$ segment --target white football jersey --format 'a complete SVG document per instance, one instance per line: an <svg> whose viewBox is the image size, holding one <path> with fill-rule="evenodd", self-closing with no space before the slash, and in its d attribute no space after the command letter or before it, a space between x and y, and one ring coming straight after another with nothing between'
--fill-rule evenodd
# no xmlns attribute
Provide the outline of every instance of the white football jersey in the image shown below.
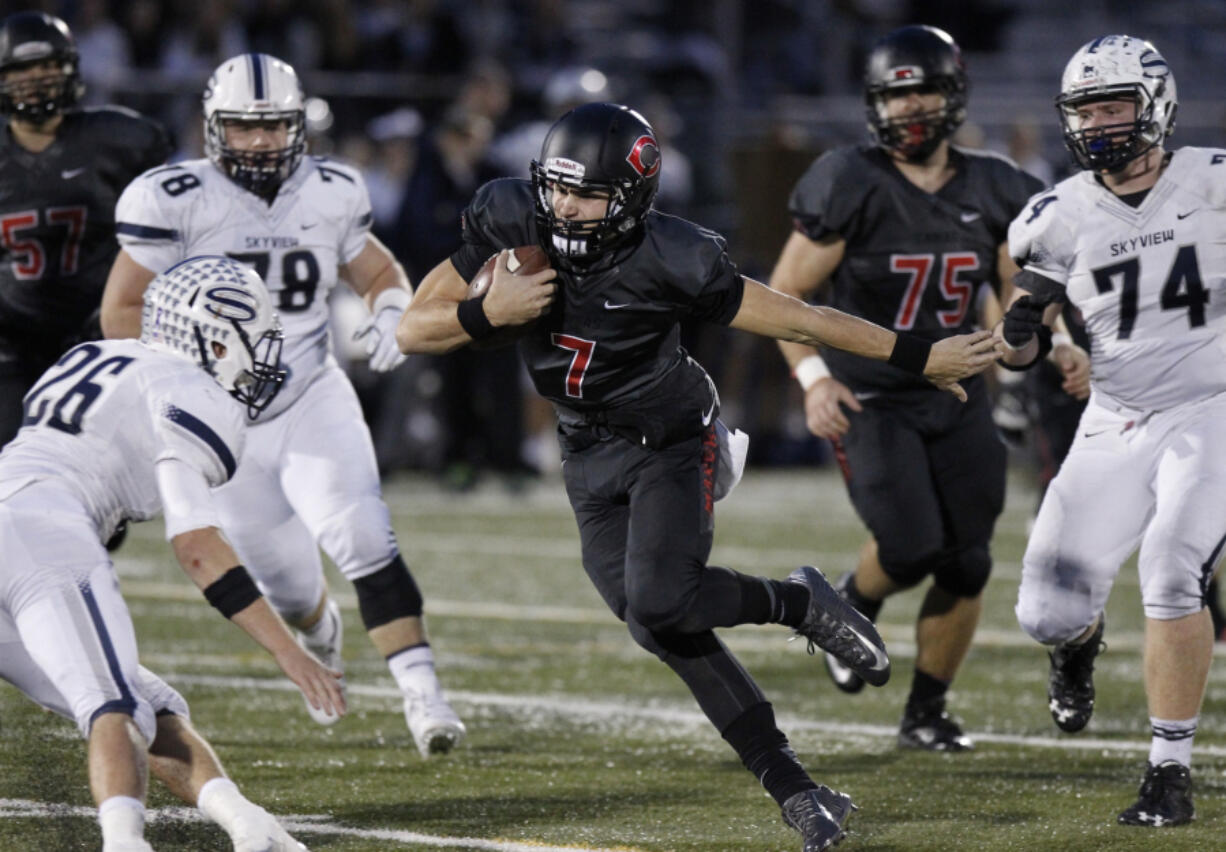
<svg viewBox="0 0 1226 852"><path fill-rule="evenodd" d="M204 254L224 254L251 265L266 283L285 334L282 365L289 373L276 399L260 417L263 422L288 408L327 364L333 363L329 335L328 297L338 280L338 266L352 261L366 245L371 221L371 207L365 183L357 170L321 157L306 157L277 193L272 205L234 183L206 158L150 170L130 184L120 198L115 212L120 245L141 266L158 273L187 258Z"/></svg>
<svg viewBox="0 0 1226 852"><path fill-rule="evenodd" d="M72 489L90 514L104 542L122 520L144 521L162 512L162 502L155 474L156 462L173 458L200 472L210 487L220 486L233 476L243 448L245 411L211 376L179 356L155 350L135 340L109 340L81 344L67 351L28 392L24 401L25 418L17 437L0 452L0 499L11 495L32 482L54 479ZM189 508L191 517L216 518L212 505Z"/></svg>
<svg viewBox="0 0 1226 852"><path fill-rule="evenodd" d="M1092 385L1096 393L1126 407L1148 411L1164 409L1226 391L1226 150L1187 147L1174 152L1162 176L1137 208L1127 205L1085 170L1032 197L1008 229L1009 251L1022 268L1063 287L1069 301L1082 312L1091 341Z"/></svg>

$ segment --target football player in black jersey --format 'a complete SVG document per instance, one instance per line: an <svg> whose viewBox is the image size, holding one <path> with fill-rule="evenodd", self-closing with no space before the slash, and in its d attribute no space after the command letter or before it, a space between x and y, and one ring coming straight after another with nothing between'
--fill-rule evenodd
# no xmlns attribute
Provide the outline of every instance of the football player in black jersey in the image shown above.
<svg viewBox="0 0 1226 852"><path fill-rule="evenodd" d="M118 249L114 229L114 205L125 186L143 171L165 161L172 149L166 132L157 123L120 107L74 108L83 93L74 38L62 19L31 10L10 15L0 22L0 109L8 128L0 138L0 446L10 441L22 423L22 398L39 376L70 346L84 339L99 339L98 310L105 281Z"/></svg>
<svg viewBox="0 0 1226 852"><path fill-rule="evenodd" d="M719 399L709 375L679 346L679 320L695 317L768 336L847 349L900 367L962 397L957 381L983 369L995 357L982 332L929 343L830 309L809 307L738 274L720 235L652 209L661 163L655 133L641 115L624 106L600 103L577 107L553 124L529 180L499 179L480 188L464 214L464 245L427 274L398 328L402 352L442 353L495 333L499 327L531 323L517 345L538 392L555 405L564 460L563 477L579 527L584 569L614 614L627 623L633 639L667 663L690 688L703 711L782 808L785 821L803 834L807 851L836 843L853 808L850 798L811 781L776 726L772 707L754 682L713 633L713 628L756 622L786 624L878 686L888 678L889 661L873 625L843 601L815 568L801 567L786 581L750 576L707 564L713 536L713 503L738 474L721 452L732 447L718 419ZM523 245L541 245L553 267L532 275L512 276L501 254L490 285L482 297L466 300L467 283L494 252Z"/></svg>
<svg viewBox="0 0 1226 852"><path fill-rule="evenodd" d="M928 26L908 26L888 34L870 50L866 74L866 111L873 142L831 150L818 158L796 185L788 205L796 226L782 252L769 282L778 292L805 299L827 284L830 306L933 343L975 328L979 287L1010 278L1016 269L1005 247L1008 224L1042 183L999 156L956 149L947 140L965 118L967 79L958 47L945 32ZM977 376L964 383L969 397L964 405L896 366L837 349L824 349L825 359L809 345L781 341L783 353L804 390L807 426L815 435L832 440L854 506L874 538L863 550L856 570L836 583L848 601L874 619L885 597L933 577L917 619L915 675L898 736L901 746L944 751L966 751L972 744L945 708L945 692L969 649L991 565L989 542L1004 499L1006 453L994 427L985 380ZM863 679L829 656L826 665L838 688L856 693ZM1076 357L1063 348L1056 355L1067 360Z"/></svg>

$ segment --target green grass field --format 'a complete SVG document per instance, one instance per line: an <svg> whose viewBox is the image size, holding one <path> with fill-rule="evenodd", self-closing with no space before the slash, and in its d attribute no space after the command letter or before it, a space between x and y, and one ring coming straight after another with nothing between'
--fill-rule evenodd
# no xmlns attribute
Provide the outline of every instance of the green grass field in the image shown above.
<svg viewBox="0 0 1226 852"><path fill-rule="evenodd" d="M264 653L208 607L175 565L157 522L135 529L117 559L146 664L179 688L192 705L194 722L209 738L246 795L278 814L312 850L635 850L705 852L800 850L799 838L779 820L778 810L699 712L681 683L660 663L638 648L600 602L578 563L577 535L559 482L549 481L513 498L494 486L456 497L420 477L388 482L387 494L403 549L426 595L429 624L444 683L469 728L469 739L456 753L424 762L411 744L393 682L362 631L350 586L329 568L329 582L344 606L350 714L331 729L311 724L296 693ZM771 697L783 729L815 779L850 793L861 809L842 848L868 850L1221 850L1226 806L1226 687L1212 682L1201 720L1195 765L1197 820L1189 827L1161 830L1119 828L1113 819L1134 797L1150 740L1140 673L1141 617L1134 567L1123 568L1108 610L1108 650L1098 663L1099 704L1089 728L1076 738L1057 734L1045 707L1046 657L1017 627L1012 611L1033 492L1016 476L993 549L997 561L976 646L952 692L950 704L977 742L974 753L954 756L900 752L895 746L896 726L911 678L912 625L921 595L916 591L889 600L880 621L895 664L888 686L847 697L830 686L820 662L778 627L743 627L721 634ZM834 575L852 567L863 534L834 472L750 472L733 496L718 506L715 563L780 577L807 561ZM101 846L86 782L83 745L70 723L46 715L8 686L0 687L0 850L93 850ZM193 818L153 782L148 837L157 850L222 850L230 848L222 831Z"/></svg>

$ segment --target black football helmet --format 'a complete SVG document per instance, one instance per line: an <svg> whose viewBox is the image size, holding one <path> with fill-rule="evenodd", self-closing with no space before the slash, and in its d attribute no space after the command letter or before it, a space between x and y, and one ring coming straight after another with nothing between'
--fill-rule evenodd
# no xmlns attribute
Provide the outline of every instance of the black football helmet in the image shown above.
<svg viewBox="0 0 1226 852"><path fill-rule="evenodd" d="M942 140L947 138L965 121L968 83L960 48L945 31L929 26L913 25L894 30L878 41L869 53L865 76L866 115L870 132L881 146L900 153L910 161L923 161L934 152ZM905 89L916 89L939 92L945 97L945 104L936 111L890 119L886 112L886 94Z"/></svg>
<svg viewBox="0 0 1226 852"><path fill-rule="evenodd" d="M661 164L660 148L651 125L638 113L625 106L608 103L589 103L569 111L551 127L542 146L540 158L531 164L539 240L555 266L565 269L590 270L599 260L611 258L611 251L631 245L641 238L642 226L658 189ZM567 220L556 216L552 201L552 187L558 183L577 190L607 193L610 198L605 216L597 220Z"/></svg>
<svg viewBox="0 0 1226 852"><path fill-rule="evenodd" d="M71 32L62 19L41 12L27 11L9 15L0 22L0 78L9 72L50 60L59 64L58 73L18 82L0 80L0 114L40 124L76 104L85 91L79 74L77 49Z"/></svg>

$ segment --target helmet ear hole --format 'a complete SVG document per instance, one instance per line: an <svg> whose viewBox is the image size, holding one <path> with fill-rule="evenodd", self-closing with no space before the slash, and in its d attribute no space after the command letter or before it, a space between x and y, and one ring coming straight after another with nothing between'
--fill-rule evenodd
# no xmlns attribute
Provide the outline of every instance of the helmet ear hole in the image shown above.
<svg viewBox="0 0 1226 852"><path fill-rule="evenodd" d="M210 343L214 357L219 360L225 357L228 351L226 346L217 340L215 340Z"/></svg>

